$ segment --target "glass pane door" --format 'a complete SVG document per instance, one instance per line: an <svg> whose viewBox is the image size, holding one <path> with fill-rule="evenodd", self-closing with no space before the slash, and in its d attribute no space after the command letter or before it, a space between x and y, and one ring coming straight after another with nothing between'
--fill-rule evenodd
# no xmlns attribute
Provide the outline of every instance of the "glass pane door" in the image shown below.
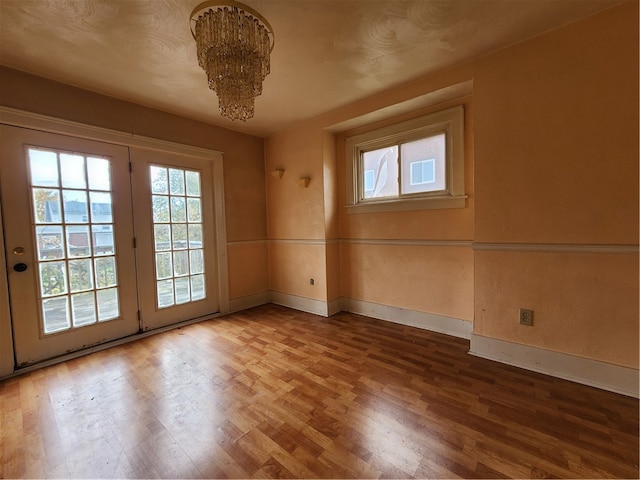
<svg viewBox="0 0 640 480"><path fill-rule="evenodd" d="M22 129L2 126L2 201L4 208L6 252L9 271L9 284L16 355L20 366L135 333L139 329L135 275L123 275L135 262L128 154L126 147Z"/></svg>
<svg viewBox="0 0 640 480"><path fill-rule="evenodd" d="M139 283L142 324L145 331L218 312L217 265L215 252L212 175L212 164L207 160L134 147L132 151L135 216L137 239L137 262L139 266Z"/></svg>

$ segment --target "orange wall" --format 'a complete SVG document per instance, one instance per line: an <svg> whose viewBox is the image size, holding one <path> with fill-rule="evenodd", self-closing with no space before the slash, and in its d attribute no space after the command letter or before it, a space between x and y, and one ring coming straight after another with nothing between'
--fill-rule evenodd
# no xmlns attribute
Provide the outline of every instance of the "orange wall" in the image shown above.
<svg viewBox="0 0 640 480"><path fill-rule="evenodd" d="M268 188L269 238L321 238L334 247L330 219L338 211L340 255L327 255L327 249L318 248L290 256L285 250L299 250L298 245L277 245L279 262L301 262L316 266L326 263L328 292L338 290L340 296L472 321L474 334L636 368L638 364L638 256L631 246L638 245L638 2L630 2L443 72L417 80L320 117L267 139L266 153L267 170L286 163L297 172L306 171L322 176L329 184L315 192L311 207L303 192L291 190L287 194ZM474 92L456 102L465 104L465 186L470 196L465 209L356 214L346 213L344 137L381 124L344 131L335 126L378 110L472 79ZM282 269L270 263L271 282L298 295L320 298L299 286L305 280L294 264ZM534 327L518 325L518 307L534 309ZM321 141L321 135L336 131L335 164L328 153L334 143ZM450 105L446 104L402 114L398 121ZM332 187L335 183L339 195L336 203ZM328 302L336 293L327 293Z"/></svg>
<svg viewBox="0 0 640 480"><path fill-rule="evenodd" d="M265 246L261 249L246 241L266 240L266 210L263 139L228 130L72 87L0 66L0 79L2 91L0 103L5 106L82 123L224 152L224 175L227 239L232 243L228 253L231 299L268 291L267 251ZM237 279L249 279L245 283Z"/></svg>

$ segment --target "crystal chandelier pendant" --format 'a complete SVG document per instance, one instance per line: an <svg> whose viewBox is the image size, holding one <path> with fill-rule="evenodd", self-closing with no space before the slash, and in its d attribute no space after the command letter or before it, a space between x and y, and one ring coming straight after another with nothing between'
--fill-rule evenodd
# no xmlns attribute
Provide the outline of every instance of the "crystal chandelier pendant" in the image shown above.
<svg viewBox="0 0 640 480"><path fill-rule="evenodd" d="M232 120L238 119L244 121L254 116L254 98L262 93L262 83L270 71L270 54L274 45L273 31L270 25L259 13L247 6L233 1L219 2L213 1L205 2L197 6L191 14L191 30L196 42L198 63L207 74L209 88L218 94L220 114Z"/></svg>

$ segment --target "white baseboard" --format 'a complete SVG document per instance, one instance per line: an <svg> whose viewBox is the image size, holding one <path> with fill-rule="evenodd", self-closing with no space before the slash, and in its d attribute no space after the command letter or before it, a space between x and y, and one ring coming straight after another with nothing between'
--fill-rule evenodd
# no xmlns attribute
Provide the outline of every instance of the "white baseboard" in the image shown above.
<svg viewBox="0 0 640 480"><path fill-rule="evenodd" d="M331 314L337 313L338 310L331 313L329 312L336 307L332 302L328 303L323 301L274 291L271 291L271 303L284 306L309 313L327 317Z"/></svg>
<svg viewBox="0 0 640 480"><path fill-rule="evenodd" d="M271 296L269 291L259 293L230 300L229 303L229 312L225 313L232 313L247 309L261 305L269 303L271 300Z"/></svg>
<svg viewBox="0 0 640 480"><path fill-rule="evenodd" d="M610 391L632 397L639 398L639 371L635 369L539 348L472 334L470 341L470 354L514 366Z"/></svg>
<svg viewBox="0 0 640 480"><path fill-rule="evenodd" d="M435 314L379 304L354 299L342 298L342 310L396 323L432 331L470 340L473 327L472 322L450 317Z"/></svg>

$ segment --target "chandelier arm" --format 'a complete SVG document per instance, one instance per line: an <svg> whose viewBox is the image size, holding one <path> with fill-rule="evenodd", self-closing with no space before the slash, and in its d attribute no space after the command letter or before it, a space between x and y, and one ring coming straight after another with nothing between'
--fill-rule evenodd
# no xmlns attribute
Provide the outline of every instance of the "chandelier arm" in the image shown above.
<svg viewBox="0 0 640 480"><path fill-rule="evenodd" d="M196 39L195 30L195 25L202 11L211 8L228 6L237 8L250 14L259 20L266 28L271 42L270 52L274 50L275 40L273 32L273 29L267 20L260 14L249 6L233 0L205 0L205 1L196 6L192 12L190 18L190 27L193 38Z"/></svg>

